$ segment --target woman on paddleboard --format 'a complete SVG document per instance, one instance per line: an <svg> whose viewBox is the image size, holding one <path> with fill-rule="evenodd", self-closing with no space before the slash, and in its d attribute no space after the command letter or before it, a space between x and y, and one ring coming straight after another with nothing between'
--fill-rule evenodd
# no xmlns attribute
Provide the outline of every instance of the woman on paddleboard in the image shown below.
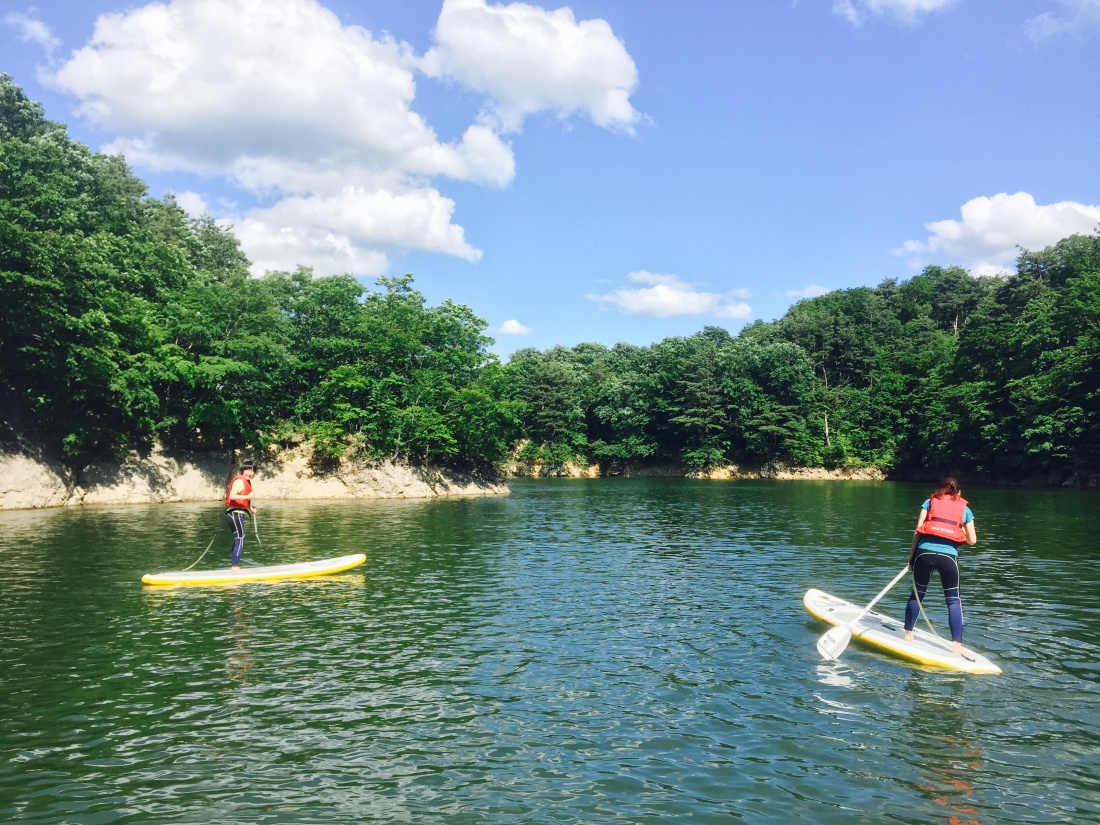
<svg viewBox="0 0 1100 825"><path fill-rule="evenodd" d="M934 570L938 572L944 593L954 653L962 655L963 616L960 591L960 576L958 562L958 547L963 544L974 545L976 541L974 518L967 501L963 499L956 479L949 477L942 480L939 486L923 504L918 517L910 560L914 583L905 612L904 637L907 642L913 639L913 631Z"/></svg>
<svg viewBox="0 0 1100 825"><path fill-rule="evenodd" d="M255 514L258 510L251 504L252 490L251 480L255 475L255 462L244 462L240 468L240 472L232 478L228 486L225 500L226 518L232 532L231 567L232 572L239 572L246 532L246 514Z"/></svg>

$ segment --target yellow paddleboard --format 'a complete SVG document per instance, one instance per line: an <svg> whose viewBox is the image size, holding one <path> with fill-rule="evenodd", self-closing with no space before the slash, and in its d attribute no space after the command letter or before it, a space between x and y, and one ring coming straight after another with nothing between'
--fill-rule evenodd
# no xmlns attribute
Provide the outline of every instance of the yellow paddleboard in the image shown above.
<svg viewBox="0 0 1100 825"><path fill-rule="evenodd" d="M363 564L366 558L365 554L355 554L328 559L292 564L241 568L236 574L229 569L183 571L147 574L140 579L144 584L160 586L195 585L211 585L246 582L309 578L345 571Z"/></svg>
<svg viewBox="0 0 1100 825"><path fill-rule="evenodd" d="M965 647L963 655L953 654L951 642L916 627L912 641L905 642L903 623L871 610L851 627L853 637L869 644L926 666L976 674L999 674L1002 669L984 656ZM812 588L805 595L803 601L805 609L816 618L837 626L845 625L857 616L864 608Z"/></svg>

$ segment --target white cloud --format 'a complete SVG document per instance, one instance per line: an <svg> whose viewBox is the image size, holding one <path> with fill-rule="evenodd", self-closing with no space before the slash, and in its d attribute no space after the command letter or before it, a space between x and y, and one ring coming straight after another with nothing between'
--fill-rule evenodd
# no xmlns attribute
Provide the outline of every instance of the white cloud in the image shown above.
<svg viewBox="0 0 1100 825"><path fill-rule="evenodd" d="M320 274L343 270L363 275L384 273L392 248L420 249L477 261L481 253L466 242L463 228L451 222L455 205L428 182L437 175L494 186L505 186L515 174L511 148L490 130L474 124L457 143L443 143L411 107L415 94L414 59L409 47L356 26L344 26L334 14L313 0L260 3L249 0L172 0L98 18L92 40L54 73L54 84L81 99L80 113L99 127L120 136L105 149L123 152L134 166L225 177L268 203L233 218L245 252L256 262L255 270L310 265Z"/></svg>
<svg viewBox="0 0 1100 825"><path fill-rule="evenodd" d="M785 297L799 299L818 297L827 294L832 290L815 284L811 284L800 290L789 290L784 293Z"/></svg>
<svg viewBox="0 0 1100 825"><path fill-rule="evenodd" d="M433 190L419 189L401 193L384 190L369 191L358 187L350 186L332 195L313 194L286 198L270 208L252 211L252 218L262 216L277 224L326 227L355 238L367 238L374 242L406 248L417 243L423 249L459 256L474 262L481 254L464 243L462 228L449 223L455 203Z"/></svg>
<svg viewBox="0 0 1100 825"><path fill-rule="evenodd" d="M1092 234L1100 223L1100 207L1067 201L1040 206L1026 191L1010 195L1003 193L990 197L977 197L961 206L961 220L943 220L925 224L931 235L925 241L909 240L891 253L901 256L908 256L912 264L918 268L930 263L962 265L978 275L995 274L1012 269L1020 247L1036 251L1072 234Z"/></svg>
<svg viewBox="0 0 1100 825"><path fill-rule="evenodd" d="M91 40L48 76L51 84L79 99L78 114L115 137L104 150L123 153L132 166L160 171L183 171L230 182L259 203L229 216L257 269L312 265L319 275L341 270L363 275L383 272L394 252L416 249L477 261L483 253L466 241L464 228L454 223L455 204L432 183L439 177L500 188L509 185L516 175L514 155L503 128L516 129L524 116L545 109L564 115L582 111L602 126L629 130L639 117L627 100L638 79L631 58L603 20L575 22L568 9L550 13L521 3L489 7L479 0L446 1L435 33L440 43L424 63L488 96L493 116L471 124L459 140L444 142L413 108L421 60L407 44L346 24L315 0L168 0L99 17ZM490 48L488 59L458 43L465 35Z"/></svg>
<svg viewBox="0 0 1100 825"><path fill-rule="evenodd" d="M386 250L415 248L459 257L471 262L479 261L482 253L466 243L463 228L450 222L455 204L432 189L414 189L403 192L380 189L370 191L349 185L333 195L314 194L286 197L270 207L249 210L237 227L237 234L254 261L253 272L258 275L271 268L286 268L286 263L273 267L264 262L276 259L298 239L304 247L327 262L324 272L334 271L365 275L380 275L386 271L391 259ZM336 261L343 261L343 266L335 266Z"/></svg>
<svg viewBox="0 0 1100 825"><path fill-rule="evenodd" d="M587 295L588 299L617 307L622 312L662 318L684 315L711 315L722 318L739 319L750 318L752 311L748 304L736 299L749 297L747 290L734 290L721 294L697 290L674 275L660 275L642 271L629 273L627 277L630 282L648 285L635 288L626 287L603 295Z"/></svg>
<svg viewBox="0 0 1100 825"><path fill-rule="evenodd" d="M190 158L228 168L237 156L305 157L348 149L379 161L401 158L435 140L429 129L407 108L416 90L401 46L390 40L377 41L363 28L342 26L336 16L311 0L264 4L242 0L172 0L98 18L92 40L55 73L56 84L83 99L80 112L101 127L144 141L148 151L163 154L175 165Z"/></svg>
<svg viewBox="0 0 1100 825"><path fill-rule="evenodd" d="M1034 41L1039 42L1062 36L1081 36L1100 29L1100 0L1057 0L1065 12L1061 13L1046 12L1026 21L1024 27L1029 37Z"/></svg>
<svg viewBox="0 0 1100 825"><path fill-rule="evenodd" d="M205 199L201 194L190 191L185 191L174 195L177 205L193 218L199 218L211 211Z"/></svg>
<svg viewBox="0 0 1100 825"><path fill-rule="evenodd" d="M483 0L445 0L435 31L437 45L426 54L421 66L429 76L455 79L488 98L484 118L506 132L518 130L528 115L549 110L564 118L582 111L600 127L630 131L644 118L630 105L629 96L639 82L636 67L627 50L603 19L577 21L568 7L550 11L521 2L491 6Z"/></svg>
<svg viewBox="0 0 1100 825"><path fill-rule="evenodd" d="M4 16L3 22L19 30L19 39L24 42L33 42L42 47L48 58L52 58L53 52L61 45L61 41L54 36L49 26L39 19L28 14L16 12L10 12Z"/></svg>
<svg viewBox="0 0 1100 825"><path fill-rule="evenodd" d="M532 334L533 330L525 326L516 320L512 319L506 321L499 327L494 330L496 333L506 335L528 335Z"/></svg>
<svg viewBox="0 0 1100 825"><path fill-rule="evenodd" d="M872 18L888 18L905 25L916 25L928 14L946 9L955 4L958 0L834 0L833 10L835 14L844 18L853 25L860 26Z"/></svg>
<svg viewBox="0 0 1100 825"><path fill-rule="evenodd" d="M287 270L299 263L312 267L317 274L348 273L367 276L377 276L385 273L389 263L388 255L376 249L356 247L347 236L314 226L282 225L264 220L262 214L259 219L247 218L233 223L233 231L252 261L252 274L260 274L269 270Z"/></svg>

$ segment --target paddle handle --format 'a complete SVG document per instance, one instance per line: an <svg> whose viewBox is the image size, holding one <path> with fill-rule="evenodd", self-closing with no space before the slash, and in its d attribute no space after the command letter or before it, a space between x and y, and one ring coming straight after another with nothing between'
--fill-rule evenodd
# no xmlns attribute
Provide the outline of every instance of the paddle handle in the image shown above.
<svg viewBox="0 0 1100 825"><path fill-rule="evenodd" d="M876 603L890 590L909 572L908 563L891 582L883 588L861 612L853 619L844 626L848 627L852 627L869 612Z"/></svg>

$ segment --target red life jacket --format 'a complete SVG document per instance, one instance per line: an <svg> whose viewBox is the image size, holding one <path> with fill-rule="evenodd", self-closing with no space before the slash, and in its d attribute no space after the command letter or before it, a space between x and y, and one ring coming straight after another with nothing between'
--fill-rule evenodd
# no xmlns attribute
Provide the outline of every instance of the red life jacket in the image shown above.
<svg viewBox="0 0 1100 825"><path fill-rule="evenodd" d="M946 495L941 498L931 497L930 502L930 509L924 522L916 531L921 534L944 539L957 543L963 543L968 539L963 527L964 512L967 506L968 502L960 497Z"/></svg>
<svg viewBox="0 0 1100 825"><path fill-rule="evenodd" d="M237 499L231 498L234 484L239 479L243 482L244 488L243 495L247 497L251 495L252 489L249 479L242 474L238 474L231 479L227 489L225 502L225 506L230 509L242 509L246 510L250 509L250 498L245 498Z"/></svg>

